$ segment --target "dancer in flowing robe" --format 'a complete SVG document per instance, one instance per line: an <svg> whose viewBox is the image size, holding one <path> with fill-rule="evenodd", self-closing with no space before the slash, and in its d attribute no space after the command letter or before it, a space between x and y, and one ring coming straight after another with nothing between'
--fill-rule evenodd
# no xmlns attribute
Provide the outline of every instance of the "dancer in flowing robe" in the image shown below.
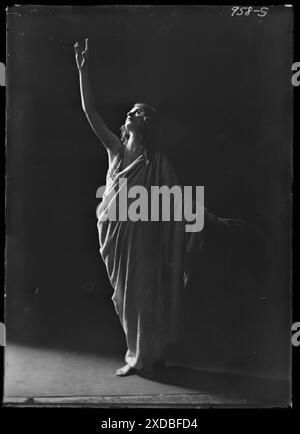
<svg viewBox="0 0 300 434"><path fill-rule="evenodd" d="M103 214L116 204L121 188L118 180L126 179L127 190L134 186L142 186L150 192L151 186L173 186L178 184L174 170L164 155L157 153L150 157L143 153L128 166L121 168L125 149L121 149L116 155L108 171L106 189L103 199L97 210L100 247L100 251L106 266L108 275L114 291L112 298L126 336L128 350L125 357L128 368L150 372L162 363L168 345L175 342L179 316L179 308L182 295L182 289L187 279L186 256L187 250L192 245L191 238L199 237L198 233L185 233L185 221L131 221L103 219ZM149 205L149 216L152 213ZM128 200L128 208L132 201Z"/></svg>
<svg viewBox="0 0 300 434"><path fill-rule="evenodd" d="M92 128L108 152L109 166L106 179L106 186L102 200L97 209L100 252L106 267L109 279L113 289L112 299L126 337L127 347L125 358L126 364L115 373L120 376L143 372L153 373L164 364L166 351L169 345L175 342L180 318L179 313L185 286L188 278L189 257L193 248L202 242L202 232L185 232L185 220L179 221L171 218L170 221L136 221L104 218L113 206L116 210L120 191L120 181L126 179L127 190L135 186L143 186L149 193L152 186L175 186L179 184L175 171L167 157L159 152L154 152L151 140L151 133L156 112L154 108L144 103L137 103L127 114L125 124L121 127L122 137L118 137L108 128L95 108L89 83L87 62L88 56L88 39L83 50L77 42L74 46L77 65L79 73L82 107ZM228 226L228 219L219 219L205 210L205 219Z"/></svg>

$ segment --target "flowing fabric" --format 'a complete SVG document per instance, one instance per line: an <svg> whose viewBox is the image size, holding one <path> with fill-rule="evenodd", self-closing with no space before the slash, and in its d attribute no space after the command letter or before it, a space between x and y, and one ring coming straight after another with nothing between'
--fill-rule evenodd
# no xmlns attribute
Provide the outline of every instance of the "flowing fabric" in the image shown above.
<svg viewBox="0 0 300 434"><path fill-rule="evenodd" d="M125 358L126 363L136 369L150 369L157 360L164 356L167 346L175 341L179 325L180 309L184 287L187 282L188 252L196 240L200 241L201 233L189 233L185 231L185 221L129 221L113 221L102 217L117 204L121 188L119 182L120 178L127 180L127 190L134 186L144 186L150 194L151 186L170 186L179 185L175 172L167 157L159 153L155 154L149 159L143 154L126 168L122 169L123 148L116 155L111 163L107 173L106 186L102 201L97 207L98 227L100 250L113 290L112 300L125 333L128 348ZM128 198L128 208L134 200Z"/></svg>

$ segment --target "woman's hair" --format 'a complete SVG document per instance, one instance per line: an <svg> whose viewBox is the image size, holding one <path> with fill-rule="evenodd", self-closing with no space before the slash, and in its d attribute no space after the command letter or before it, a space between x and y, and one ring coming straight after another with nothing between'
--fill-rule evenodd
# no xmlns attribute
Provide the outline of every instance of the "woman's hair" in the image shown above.
<svg viewBox="0 0 300 434"><path fill-rule="evenodd" d="M153 107L148 104L144 103L136 103L135 106L138 106L144 109L147 117L147 120L143 127L143 133L146 147L153 148L154 146L155 137L154 137L156 118L156 111ZM122 125L120 129L121 133L121 135L120 139L125 147L127 143L129 138L129 133L126 129L125 125Z"/></svg>

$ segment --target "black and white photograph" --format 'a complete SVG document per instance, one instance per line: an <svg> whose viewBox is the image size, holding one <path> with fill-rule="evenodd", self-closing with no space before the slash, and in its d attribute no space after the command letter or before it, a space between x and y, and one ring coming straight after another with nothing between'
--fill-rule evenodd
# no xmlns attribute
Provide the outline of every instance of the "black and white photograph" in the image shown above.
<svg viewBox="0 0 300 434"><path fill-rule="evenodd" d="M231 408L286 408L292 405L292 365L291 361L292 287L293 86L291 82L293 58L293 6L276 6L132 5L62 6L15 5L6 9L6 197L5 296L4 403L8 405L164 407Z"/></svg>

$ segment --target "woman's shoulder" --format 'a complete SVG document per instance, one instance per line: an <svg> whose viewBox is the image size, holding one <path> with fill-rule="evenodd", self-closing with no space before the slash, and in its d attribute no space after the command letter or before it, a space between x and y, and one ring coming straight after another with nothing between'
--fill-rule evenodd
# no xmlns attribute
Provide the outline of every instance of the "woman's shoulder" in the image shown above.
<svg viewBox="0 0 300 434"><path fill-rule="evenodd" d="M156 162L163 164L170 164L170 160L169 159L165 153L158 151L160 152L154 152L152 155L153 160Z"/></svg>
<svg viewBox="0 0 300 434"><path fill-rule="evenodd" d="M172 163L166 154L161 152L156 152L158 153L153 154L153 161L156 168L157 173L159 173L159 177L164 180L165 185L166 184L174 183L176 184L178 183L176 171Z"/></svg>

